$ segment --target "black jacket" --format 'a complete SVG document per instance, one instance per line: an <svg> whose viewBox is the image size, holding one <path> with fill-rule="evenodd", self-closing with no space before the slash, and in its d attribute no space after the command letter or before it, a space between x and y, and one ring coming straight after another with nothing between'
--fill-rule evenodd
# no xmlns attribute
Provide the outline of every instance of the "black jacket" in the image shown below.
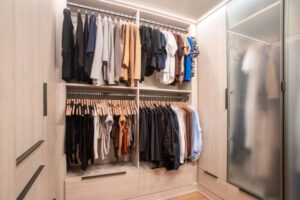
<svg viewBox="0 0 300 200"><path fill-rule="evenodd" d="M66 9L65 8L63 12L64 14L63 26L62 31L62 60L63 58L62 65L62 79L68 82L72 80L74 77L75 70L74 69L74 41L73 30L74 28L72 23L70 10Z"/></svg>
<svg viewBox="0 0 300 200"><path fill-rule="evenodd" d="M82 18L80 13L78 13L77 16L77 28L76 33L75 52L75 62L74 60L75 68L75 73L76 81L82 81L83 79L84 60L85 52L84 42L83 23Z"/></svg>
<svg viewBox="0 0 300 200"><path fill-rule="evenodd" d="M151 41L152 29L149 27L141 26L140 28L140 32L142 49L141 74L141 81L144 81L144 76L149 76L153 74L155 68L151 67L152 51L152 45Z"/></svg>

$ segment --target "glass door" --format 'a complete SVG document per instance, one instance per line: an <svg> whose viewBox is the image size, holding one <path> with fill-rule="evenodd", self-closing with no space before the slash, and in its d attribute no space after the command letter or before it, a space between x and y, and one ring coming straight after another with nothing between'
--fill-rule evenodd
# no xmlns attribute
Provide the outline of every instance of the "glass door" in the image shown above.
<svg viewBox="0 0 300 200"><path fill-rule="evenodd" d="M281 78L281 22L281 1L277 0L234 0L228 5L227 12L227 37L228 45L227 49L228 75L228 117L229 121L228 136L228 167L227 178L230 183L262 199L280 199L281 193L281 144L282 140L281 111L281 101L282 97L280 88Z"/></svg>
<svg viewBox="0 0 300 200"><path fill-rule="evenodd" d="M300 0L286 0L285 3L285 69L286 90L285 99L285 195L285 199L294 200L300 199L300 11Z"/></svg>

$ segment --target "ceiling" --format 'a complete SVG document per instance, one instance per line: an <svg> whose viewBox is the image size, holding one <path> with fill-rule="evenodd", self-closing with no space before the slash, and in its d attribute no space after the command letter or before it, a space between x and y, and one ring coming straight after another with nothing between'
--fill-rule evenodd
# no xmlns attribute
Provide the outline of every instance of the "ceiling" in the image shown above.
<svg viewBox="0 0 300 200"><path fill-rule="evenodd" d="M165 15L174 16L180 19L185 20L189 22L194 22L198 21L201 17L211 10L223 1L224 0L113 0L113 1L121 3L127 5L155 12L164 13Z"/></svg>

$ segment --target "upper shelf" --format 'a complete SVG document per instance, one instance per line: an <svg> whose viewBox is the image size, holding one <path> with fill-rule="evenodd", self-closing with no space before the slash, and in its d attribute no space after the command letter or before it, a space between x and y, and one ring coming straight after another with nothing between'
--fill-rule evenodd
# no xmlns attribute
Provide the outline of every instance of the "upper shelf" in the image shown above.
<svg viewBox="0 0 300 200"><path fill-rule="evenodd" d="M172 89L168 89L152 88L147 88L143 87L145 88L140 88L138 89L142 92L148 93L146 92L151 92L166 93L170 93L185 94L189 94L192 92L189 90L184 90Z"/></svg>
<svg viewBox="0 0 300 200"><path fill-rule="evenodd" d="M264 8L237 22L233 24L229 22L229 31L238 35L244 36L248 38L252 38L255 40L262 41L268 44L273 44L280 41L280 24L281 20L280 17L280 2L278 1ZM236 12L240 12L242 11L232 10ZM230 16L229 19L230 21Z"/></svg>
<svg viewBox="0 0 300 200"><path fill-rule="evenodd" d="M95 90L100 91L98 90L105 91L125 91L130 92L130 91L134 92L138 90L143 93L166 93L171 94L169 93L184 94L190 94L191 92L190 90L172 89L155 88L151 87L136 87L116 86L97 86L89 84L70 83L66 83L66 85L67 89L76 90Z"/></svg>
<svg viewBox="0 0 300 200"><path fill-rule="evenodd" d="M66 83L66 85L67 89L76 90L87 90L100 91L98 90L105 91L120 91L133 92L137 90L137 87L133 87L119 86L97 86L89 84L70 83L69 83Z"/></svg>

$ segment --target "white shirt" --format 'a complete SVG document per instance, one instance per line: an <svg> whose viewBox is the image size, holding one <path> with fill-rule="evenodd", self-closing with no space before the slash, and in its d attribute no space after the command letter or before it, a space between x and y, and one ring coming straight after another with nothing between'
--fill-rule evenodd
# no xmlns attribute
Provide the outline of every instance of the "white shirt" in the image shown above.
<svg viewBox="0 0 300 200"><path fill-rule="evenodd" d="M108 55L107 72L107 78L108 84L115 84L114 69L115 66L114 61L114 26L115 26L112 21L110 17L109 16L108 25Z"/></svg>
<svg viewBox="0 0 300 200"><path fill-rule="evenodd" d="M99 120L99 116L95 115L94 118L94 158L97 159L98 159L98 143L99 135L100 127Z"/></svg>
<svg viewBox="0 0 300 200"><path fill-rule="evenodd" d="M170 84L174 81L175 77L175 55L178 47L177 46L176 40L173 34L169 32L165 31L163 33L165 37L166 41L166 50L167 52L165 64L165 69L161 71L161 77L160 82L164 84Z"/></svg>
<svg viewBox="0 0 300 200"><path fill-rule="evenodd" d="M95 51L93 61L90 78L93 80L93 84L99 86L104 84L102 69L102 62L103 44L103 27L102 20L100 15L98 15L97 22L97 30L95 47Z"/></svg>

